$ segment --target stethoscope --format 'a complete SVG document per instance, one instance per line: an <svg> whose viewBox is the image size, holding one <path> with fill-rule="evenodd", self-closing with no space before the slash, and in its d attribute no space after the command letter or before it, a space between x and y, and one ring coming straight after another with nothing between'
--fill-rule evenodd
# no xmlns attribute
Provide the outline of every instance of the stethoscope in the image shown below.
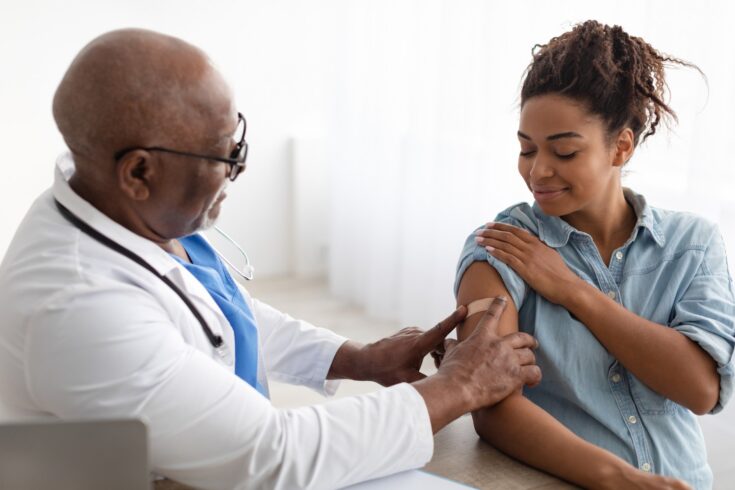
<svg viewBox="0 0 735 490"><path fill-rule="evenodd" d="M90 226L55 199L55 203L62 216L83 232L102 244L128 258L149 271L171 288L183 301L200 324L209 341L220 357L225 358L229 357L229 350L220 335L214 334L200 313L191 301L177 285L167 277L161 274L151 265L141 257ZM215 248L217 255L242 277L247 280L253 280L254 270L247 255L239 245L219 228L215 227L216 231L233 244L243 256L246 262L242 271L236 267Z"/></svg>

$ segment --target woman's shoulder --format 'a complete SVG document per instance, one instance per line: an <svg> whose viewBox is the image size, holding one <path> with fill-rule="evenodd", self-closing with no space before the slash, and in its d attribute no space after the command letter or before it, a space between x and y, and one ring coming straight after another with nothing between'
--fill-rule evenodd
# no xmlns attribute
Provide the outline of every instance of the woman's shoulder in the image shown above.
<svg viewBox="0 0 735 490"><path fill-rule="evenodd" d="M714 238L719 237L720 233L718 225L713 221L695 213L686 211L673 210L655 207L651 207L654 222L659 231L665 238L668 244L684 243L706 245Z"/></svg>
<svg viewBox="0 0 735 490"><path fill-rule="evenodd" d="M498 213L494 221L500 223L504 223L523 228L535 234L538 234L538 217L533 207L524 201L513 205Z"/></svg>
<svg viewBox="0 0 735 490"><path fill-rule="evenodd" d="M492 221L495 222L507 224L519 227L527 230L535 234L538 234L538 221L533 209L528 203L522 202L513 205L498 213ZM484 248L475 242L475 232L485 227L487 223L483 223L473 229L466 238L461 255L460 262L469 257L474 257L474 260L485 260L487 254Z"/></svg>

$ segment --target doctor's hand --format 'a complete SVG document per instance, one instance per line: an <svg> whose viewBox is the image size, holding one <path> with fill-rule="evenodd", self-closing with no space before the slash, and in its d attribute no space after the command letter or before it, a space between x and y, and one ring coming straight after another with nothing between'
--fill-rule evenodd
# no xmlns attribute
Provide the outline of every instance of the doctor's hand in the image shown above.
<svg viewBox="0 0 735 490"><path fill-rule="evenodd" d="M494 405L525 385L534 386L541 381L541 372L535 361L533 350L539 345L532 336L518 332L503 336L498 333L498 324L507 302L504 298L495 298L475 330L462 342L447 340L438 373L413 384L426 402L433 428L435 432L462 414Z"/></svg>
<svg viewBox="0 0 735 490"><path fill-rule="evenodd" d="M384 386L389 386L403 382L413 382L427 377L419 370L426 355L443 345L445 338L466 317L466 308L462 306L427 332L415 327L407 327L393 335L372 343L364 345L349 340L342 345L335 356L328 378L333 379L340 378L376 382Z"/></svg>

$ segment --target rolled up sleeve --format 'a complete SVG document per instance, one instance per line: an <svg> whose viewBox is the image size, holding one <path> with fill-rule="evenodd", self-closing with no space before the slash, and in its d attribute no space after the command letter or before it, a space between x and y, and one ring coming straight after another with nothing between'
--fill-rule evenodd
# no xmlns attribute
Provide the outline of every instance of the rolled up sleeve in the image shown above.
<svg viewBox="0 0 735 490"><path fill-rule="evenodd" d="M676 303L674 309L674 317L670 325L696 343L713 358L717 365L717 371L720 377L720 394L718 402L710 413L716 413L722 410L732 396L735 383L735 378L733 353L735 349L735 297L733 293L732 280L729 273L724 244L719 232L715 229L704 253L703 259L695 276L680 299Z"/></svg>
<svg viewBox="0 0 735 490"><path fill-rule="evenodd" d="M487 262L497 271L517 308L520 308L524 301L528 292L528 285L513 269L488 253L483 247L478 245L475 241L474 231L467 239L462 250L458 263L454 289L455 296L457 295L463 275L472 263L477 262ZM518 222L509 218L503 219L499 216L496 222L502 222L516 226L521 226Z"/></svg>

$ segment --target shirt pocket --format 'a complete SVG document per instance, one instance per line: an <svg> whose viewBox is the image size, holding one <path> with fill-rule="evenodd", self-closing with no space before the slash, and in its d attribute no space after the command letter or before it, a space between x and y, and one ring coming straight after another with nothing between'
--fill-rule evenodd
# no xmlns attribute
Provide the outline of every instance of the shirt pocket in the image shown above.
<svg viewBox="0 0 735 490"><path fill-rule="evenodd" d="M629 383L633 400L640 413L648 415L662 415L675 413L683 409L679 404L659 394L651 389L633 375L628 374Z"/></svg>

